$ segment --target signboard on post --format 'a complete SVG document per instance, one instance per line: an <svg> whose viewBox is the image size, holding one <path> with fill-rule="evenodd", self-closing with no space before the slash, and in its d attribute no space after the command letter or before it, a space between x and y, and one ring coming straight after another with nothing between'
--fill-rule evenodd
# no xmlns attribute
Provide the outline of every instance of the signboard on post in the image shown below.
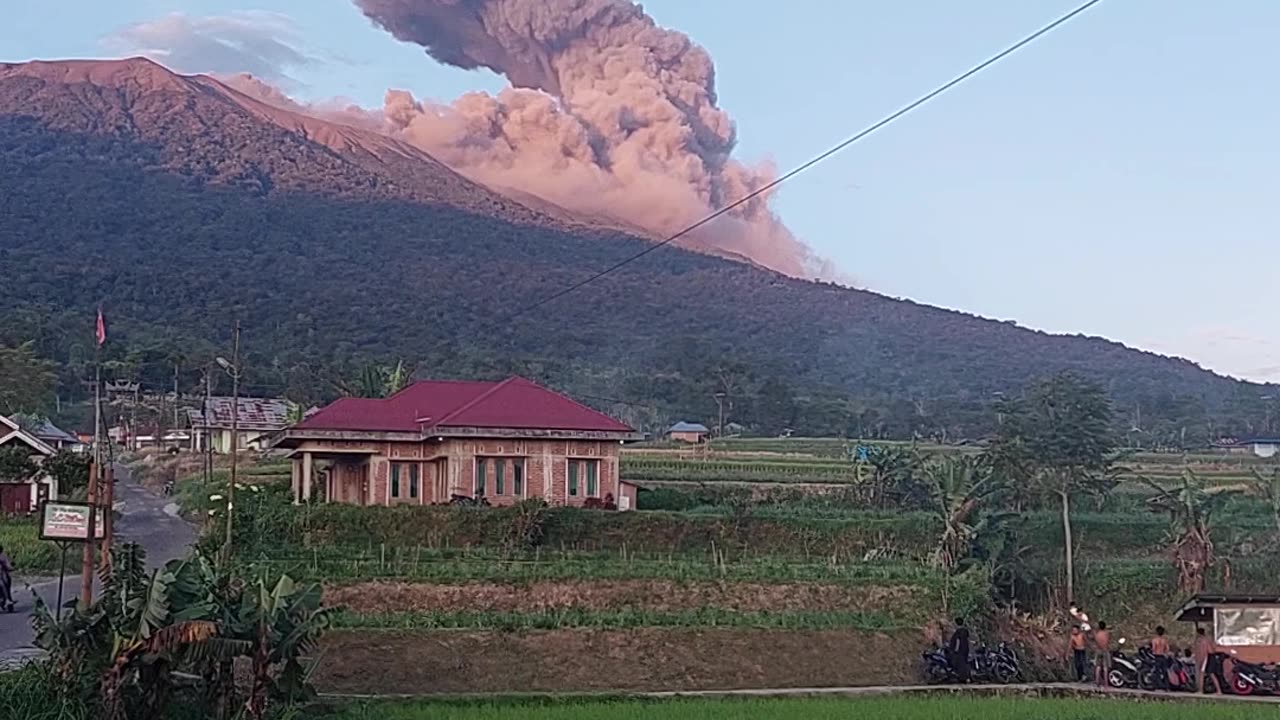
<svg viewBox="0 0 1280 720"><path fill-rule="evenodd" d="M90 511L91 506L87 503L59 502L47 502L42 506L40 539L65 542L88 542ZM104 536L105 517L103 508L98 507L94 527L94 539L101 540Z"/></svg>

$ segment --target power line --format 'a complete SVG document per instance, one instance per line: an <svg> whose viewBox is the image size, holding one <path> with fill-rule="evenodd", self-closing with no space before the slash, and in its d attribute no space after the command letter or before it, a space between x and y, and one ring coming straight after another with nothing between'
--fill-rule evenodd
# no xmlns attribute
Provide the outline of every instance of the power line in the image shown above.
<svg viewBox="0 0 1280 720"><path fill-rule="evenodd" d="M1089 0L963 73L826 151L761 187L745 195L736 201L719 209L676 233L584 279L546 297L507 316L501 322L509 321L567 295L671 243L756 198L765 194L911 112L1021 49L1098 4L1102 0Z"/></svg>

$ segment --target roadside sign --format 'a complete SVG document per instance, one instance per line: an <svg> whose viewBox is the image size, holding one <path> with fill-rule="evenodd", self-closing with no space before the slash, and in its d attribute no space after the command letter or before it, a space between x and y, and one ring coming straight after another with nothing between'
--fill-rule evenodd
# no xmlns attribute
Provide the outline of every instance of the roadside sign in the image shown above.
<svg viewBox="0 0 1280 720"><path fill-rule="evenodd" d="M86 503L57 502L49 501L42 506L41 538L45 540L83 542L88 540L90 504ZM102 539L105 534L105 517L103 508L98 507L95 521L94 534L95 539Z"/></svg>

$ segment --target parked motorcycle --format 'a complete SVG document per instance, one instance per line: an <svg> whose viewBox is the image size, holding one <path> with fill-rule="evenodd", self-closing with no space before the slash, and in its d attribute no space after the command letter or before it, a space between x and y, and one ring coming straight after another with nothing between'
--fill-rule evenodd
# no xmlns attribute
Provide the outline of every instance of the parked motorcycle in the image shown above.
<svg viewBox="0 0 1280 720"><path fill-rule="evenodd" d="M1135 660L1124 653L1125 638L1120 638L1117 647L1111 653L1111 669L1106 679L1106 684L1114 689L1129 688L1141 688L1140 682L1141 672L1139 665Z"/></svg>
<svg viewBox="0 0 1280 720"><path fill-rule="evenodd" d="M1238 695L1250 695L1258 693L1272 694L1280 691L1280 669L1275 665L1271 665L1246 662L1232 658L1232 678L1230 684L1234 693Z"/></svg>
<svg viewBox="0 0 1280 720"><path fill-rule="evenodd" d="M923 668L923 675L928 684L941 684L959 681L952 667L947 653L941 648L934 646L922 654Z"/></svg>
<svg viewBox="0 0 1280 720"><path fill-rule="evenodd" d="M1008 684L1021 679L1021 671L1016 652L1006 644L1002 642L993 650L985 646L979 646L974 655L974 676L981 681Z"/></svg>
<svg viewBox="0 0 1280 720"><path fill-rule="evenodd" d="M451 496L449 505L480 507L486 507L490 506L490 502L484 495L477 498L455 494Z"/></svg>
<svg viewBox="0 0 1280 720"><path fill-rule="evenodd" d="M1152 650L1150 645L1139 648L1134 664L1140 669L1138 681L1140 689L1149 690L1187 691L1195 689L1190 666L1178 658L1157 656Z"/></svg>

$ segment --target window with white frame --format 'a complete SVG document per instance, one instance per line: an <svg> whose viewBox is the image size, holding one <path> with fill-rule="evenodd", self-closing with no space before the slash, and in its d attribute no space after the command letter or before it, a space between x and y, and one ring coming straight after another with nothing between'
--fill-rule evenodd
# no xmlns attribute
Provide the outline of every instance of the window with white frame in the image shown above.
<svg viewBox="0 0 1280 720"><path fill-rule="evenodd" d="M600 498L600 461L596 459L569 459L566 480L567 484L566 496L570 498Z"/></svg>

